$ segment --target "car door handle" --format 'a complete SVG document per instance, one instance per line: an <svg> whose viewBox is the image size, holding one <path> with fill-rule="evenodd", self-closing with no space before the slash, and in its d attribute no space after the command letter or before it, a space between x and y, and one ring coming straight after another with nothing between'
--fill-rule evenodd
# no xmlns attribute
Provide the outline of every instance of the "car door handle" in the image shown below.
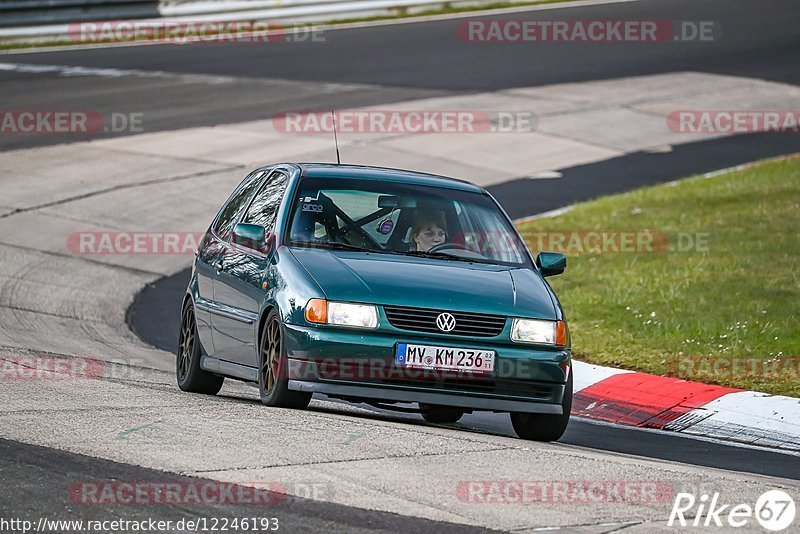
<svg viewBox="0 0 800 534"><path fill-rule="evenodd" d="M212 266L215 270L217 274L221 274L221 273L223 266L223 262L224 258L220 257L213 262Z"/></svg>

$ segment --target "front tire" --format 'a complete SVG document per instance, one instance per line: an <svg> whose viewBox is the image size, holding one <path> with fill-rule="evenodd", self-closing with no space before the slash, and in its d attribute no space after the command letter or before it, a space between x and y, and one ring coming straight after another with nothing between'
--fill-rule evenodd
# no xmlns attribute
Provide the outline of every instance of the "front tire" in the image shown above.
<svg viewBox="0 0 800 534"><path fill-rule="evenodd" d="M449 424L458 422L464 416L464 411L460 409L444 406L440 406L420 405L420 412L425 421L436 424Z"/></svg>
<svg viewBox="0 0 800 534"><path fill-rule="evenodd" d="M267 318L260 336L258 383L261 401L266 406L302 409L307 407L312 397L311 393L288 390L288 359L283 340L283 326L276 310L271 310Z"/></svg>
<svg viewBox="0 0 800 534"><path fill-rule="evenodd" d="M200 342L197 336L197 329L193 306L191 303L187 303L183 310L178 349L176 357L176 377L180 389L187 392L215 395L220 391L224 382L224 378L205 371L200 367L201 351Z"/></svg>
<svg viewBox="0 0 800 534"><path fill-rule="evenodd" d="M518 437L528 440L549 442L558 440L563 436L569 421L572 403L573 389L572 373L566 383L564 398L562 402L562 415L528 413L510 413L512 425Z"/></svg>

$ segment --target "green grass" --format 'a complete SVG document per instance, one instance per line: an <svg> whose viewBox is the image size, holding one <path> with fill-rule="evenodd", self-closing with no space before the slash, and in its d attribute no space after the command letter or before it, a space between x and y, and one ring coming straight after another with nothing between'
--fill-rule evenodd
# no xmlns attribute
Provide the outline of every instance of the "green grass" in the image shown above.
<svg viewBox="0 0 800 534"><path fill-rule="evenodd" d="M580 204L561 216L519 223L522 233L540 232L653 230L673 238L678 234L704 234L707 240L703 248L687 251L668 250L639 253L568 253L568 268L563 275L549 278L562 303L570 325L574 356L587 362L777 394L800 396L800 158L763 162L745 169L709 178L695 178ZM538 240L527 239L534 254Z"/></svg>
<svg viewBox="0 0 800 534"><path fill-rule="evenodd" d="M334 25L386 21L471 12L489 11L519 7L568 2L575 0L530 0L532 1L514 2L503 1L480 5L455 7L444 1L441 8L435 8L418 11L409 11L405 8L398 8L395 13L365 17L359 17L294 24L289 24L280 27L286 29L293 28L320 27L324 30L325 26ZM18 41L0 41L0 50L17 50L39 48L50 48L84 46L89 44L93 45L144 42L148 42L148 39L110 40L101 40L84 43L63 39L58 40L34 42ZM222 35L230 35L228 31L208 32L207 36Z"/></svg>

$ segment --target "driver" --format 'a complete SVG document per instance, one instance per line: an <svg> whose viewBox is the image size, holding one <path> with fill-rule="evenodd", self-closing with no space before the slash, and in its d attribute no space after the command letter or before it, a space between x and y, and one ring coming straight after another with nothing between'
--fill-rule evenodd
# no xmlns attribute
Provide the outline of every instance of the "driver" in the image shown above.
<svg viewBox="0 0 800 534"><path fill-rule="evenodd" d="M446 234L447 230L444 216L441 212L433 211L421 211L416 214L411 235L412 241L410 250L415 251L426 252L435 246L446 242Z"/></svg>

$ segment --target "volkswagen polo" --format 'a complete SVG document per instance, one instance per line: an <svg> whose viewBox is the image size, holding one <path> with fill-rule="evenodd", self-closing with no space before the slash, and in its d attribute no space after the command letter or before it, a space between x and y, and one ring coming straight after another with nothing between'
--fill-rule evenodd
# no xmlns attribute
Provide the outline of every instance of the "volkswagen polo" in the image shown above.
<svg viewBox="0 0 800 534"><path fill-rule="evenodd" d="M453 423L472 411L509 412L514 429L521 438L548 441L562 437L570 415L573 383L569 334L561 305L544 277L563 273L567 260L560 254L542 252L534 259L510 219L486 190L464 181L409 171L372 167L323 164L281 164L261 168L247 175L219 211L199 245L183 305L176 373L181 390L216 395L226 377L257 383L262 403L276 407L305 408L314 394L392 409L414 402L424 419L434 423Z"/></svg>

